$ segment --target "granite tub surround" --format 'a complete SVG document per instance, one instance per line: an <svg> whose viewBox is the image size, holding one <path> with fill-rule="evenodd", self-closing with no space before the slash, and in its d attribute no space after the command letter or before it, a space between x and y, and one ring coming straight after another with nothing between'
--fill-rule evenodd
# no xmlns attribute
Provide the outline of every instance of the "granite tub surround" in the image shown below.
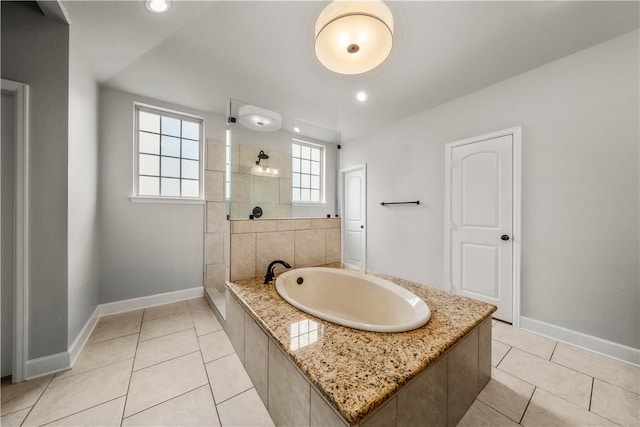
<svg viewBox="0 0 640 427"><path fill-rule="evenodd" d="M333 414L345 425L376 425L390 421L398 425L432 424L437 425L456 425L491 377L491 315L495 310L495 306L400 279L381 276L413 292L427 303L432 313L430 321L423 327L405 333L380 333L355 330L318 319L291 306L278 295L273 285L264 286L260 277L228 283L227 302L230 310L236 312L234 319L228 319L227 330L237 352L244 352L247 342L246 331L251 330L251 336L256 337L256 326L268 337L268 372L256 373L266 385L260 393L276 424L304 421L301 425L313 425L313 420L326 419ZM286 397L276 398L285 392L277 373L286 371L281 362L282 357L291 365L290 372L298 372L301 377L292 380L292 387L313 403L294 410L282 403ZM254 364L257 352L249 351L244 362ZM308 390L300 379L308 382ZM331 267L341 268L337 263Z"/></svg>
<svg viewBox="0 0 640 427"><path fill-rule="evenodd" d="M246 220L230 220L230 279L234 281L251 278L265 274L268 264L275 259L285 260L295 268L323 265L341 261L341 237L340 229L341 223L339 218L300 218L298 219L268 219ZM276 272L281 272L285 268L281 266L276 266Z"/></svg>

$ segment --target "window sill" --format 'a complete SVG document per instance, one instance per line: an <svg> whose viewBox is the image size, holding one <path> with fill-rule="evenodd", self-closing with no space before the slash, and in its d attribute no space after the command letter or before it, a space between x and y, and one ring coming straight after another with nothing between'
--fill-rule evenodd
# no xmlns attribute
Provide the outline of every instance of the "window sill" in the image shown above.
<svg viewBox="0 0 640 427"><path fill-rule="evenodd" d="M184 198L157 197L131 196L129 198L132 203L157 204L174 204L197 205L205 205L207 201L203 199L199 199L191 198L192 199Z"/></svg>

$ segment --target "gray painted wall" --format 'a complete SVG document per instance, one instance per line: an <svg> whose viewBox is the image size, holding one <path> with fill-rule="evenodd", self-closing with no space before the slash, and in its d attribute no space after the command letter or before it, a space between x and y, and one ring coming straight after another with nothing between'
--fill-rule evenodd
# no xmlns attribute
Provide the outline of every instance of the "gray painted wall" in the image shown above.
<svg viewBox="0 0 640 427"><path fill-rule="evenodd" d="M100 267L99 263L98 184L98 116L98 87L84 58L84 54L79 45L72 28L70 34L69 65L69 112L68 173L68 346L72 343L98 305Z"/></svg>
<svg viewBox="0 0 640 427"><path fill-rule="evenodd" d="M368 268L444 288L444 143L520 125L523 131L522 266L522 315L534 319L636 348L640 348L639 229L639 33L635 31L401 121L343 145L343 167L364 162L368 164ZM394 210L380 206L382 200L406 200L424 201L421 206Z"/></svg>
<svg viewBox="0 0 640 427"><path fill-rule="evenodd" d="M14 260L15 246L14 237L15 233L14 212L15 180L14 157L15 153L14 148L14 95L2 93L1 98L1 135L0 152L1 162L0 168L1 174L0 202L1 214L0 234L1 240L1 294L0 298L1 302L1 377L11 375L12 371L13 351L13 300L14 278Z"/></svg>
<svg viewBox="0 0 640 427"><path fill-rule="evenodd" d="M100 202L100 251L101 265L100 302L103 303L203 286L203 261L204 205L132 203L128 198L132 195L133 175L133 137L134 101L205 117L205 137L224 141L225 117L106 88L100 88Z"/></svg>
<svg viewBox="0 0 640 427"><path fill-rule="evenodd" d="M25 83L30 86L30 215L29 220L30 228L29 351L28 358L33 359L67 350L67 265L68 253L67 249L68 155L67 147L68 135L69 31L68 25L44 17L34 2L1 2L1 73L3 78Z"/></svg>

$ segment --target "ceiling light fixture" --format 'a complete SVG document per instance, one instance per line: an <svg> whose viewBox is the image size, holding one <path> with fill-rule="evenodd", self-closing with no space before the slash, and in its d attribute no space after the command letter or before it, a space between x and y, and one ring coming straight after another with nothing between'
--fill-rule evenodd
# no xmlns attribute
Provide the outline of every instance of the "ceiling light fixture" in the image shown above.
<svg viewBox="0 0 640 427"><path fill-rule="evenodd" d="M318 59L325 67L337 73L350 75L364 73L377 67L387 58L391 51L393 43L393 15L387 6L380 0L364 0L356 1L334 0L321 12L316 22L315 33L315 52Z"/></svg>
<svg viewBox="0 0 640 427"><path fill-rule="evenodd" d="M301 131L301 129L300 128L296 126L296 127L293 128L294 132L296 133L300 133Z"/></svg>
<svg viewBox="0 0 640 427"><path fill-rule="evenodd" d="M255 106L247 104L239 108L238 112L240 124L250 129L269 132L280 129L282 122L282 117L279 113Z"/></svg>
<svg viewBox="0 0 640 427"><path fill-rule="evenodd" d="M363 102L367 101L368 97L368 94L364 91L358 91L356 94L356 99L361 102Z"/></svg>
<svg viewBox="0 0 640 427"><path fill-rule="evenodd" d="M169 10L170 6L170 0L145 0L145 6L147 10L153 13L163 13Z"/></svg>

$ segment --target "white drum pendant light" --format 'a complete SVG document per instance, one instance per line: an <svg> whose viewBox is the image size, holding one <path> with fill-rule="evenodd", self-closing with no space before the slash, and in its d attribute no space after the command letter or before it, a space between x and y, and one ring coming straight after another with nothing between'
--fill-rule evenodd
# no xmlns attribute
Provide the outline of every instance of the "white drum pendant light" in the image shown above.
<svg viewBox="0 0 640 427"><path fill-rule="evenodd" d="M334 0L322 11L317 20L315 31L315 50L318 60L327 68L337 73L344 74L359 74L374 69L386 59L391 51L393 43L393 16L388 7L380 0Z"/></svg>

